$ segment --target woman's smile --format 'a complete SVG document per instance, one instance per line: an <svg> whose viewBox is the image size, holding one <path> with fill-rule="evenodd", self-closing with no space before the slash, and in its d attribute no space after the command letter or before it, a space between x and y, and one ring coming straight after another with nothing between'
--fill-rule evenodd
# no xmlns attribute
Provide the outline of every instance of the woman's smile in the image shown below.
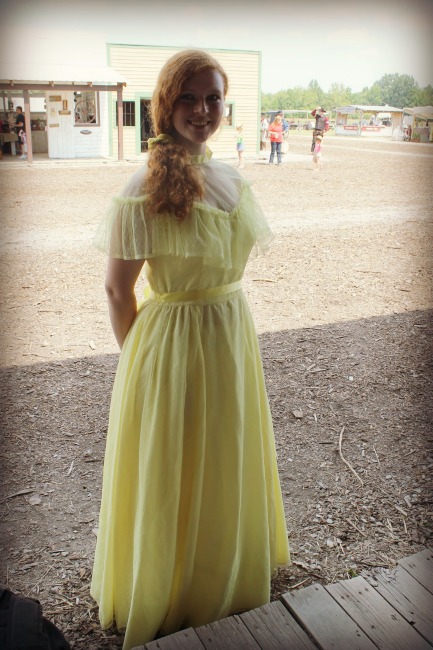
<svg viewBox="0 0 433 650"><path fill-rule="evenodd" d="M193 154L199 154L205 152L206 142L219 126L223 115L224 107L224 83L220 73L212 69L208 69L194 75L184 83L180 96L174 105L173 116L173 126L175 130L174 136L175 140L187 148Z"/></svg>

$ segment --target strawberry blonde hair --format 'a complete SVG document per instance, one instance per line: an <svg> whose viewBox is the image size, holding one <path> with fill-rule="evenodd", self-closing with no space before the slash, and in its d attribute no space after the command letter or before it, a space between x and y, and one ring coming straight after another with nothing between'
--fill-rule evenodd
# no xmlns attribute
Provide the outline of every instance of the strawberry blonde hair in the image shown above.
<svg viewBox="0 0 433 650"><path fill-rule="evenodd" d="M176 219L182 220L189 214L194 200L204 198L204 178L198 166L192 164L189 152L185 147L174 142L161 139L149 151L148 172L146 180L146 192L148 196L150 213L154 214L169 212L175 215ZM154 132L156 136L163 134L171 136L175 135L172 119L174 104L179 99L185 82L194 75L209 69L217 71L222 77L224 86L224 98L228 90L228 78L222 66L207 52L195 49L188 49L175 54L166 62L159 74L151 102L151 118Z"/></svg>

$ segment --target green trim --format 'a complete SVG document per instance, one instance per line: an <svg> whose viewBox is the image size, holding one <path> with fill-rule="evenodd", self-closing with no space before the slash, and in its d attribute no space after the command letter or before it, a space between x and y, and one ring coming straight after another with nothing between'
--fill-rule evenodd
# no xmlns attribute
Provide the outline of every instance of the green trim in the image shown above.
<svg viewBox="0 0 433 650"><path fill-rule="evenodd" d="M183 46L161 45L135 44L117 43L109 42L111 43L107 43L107 47L113 47L111 46L130 48L162 49L177 50L179 51L187 49L200 49L209 52L221 52L255 54L261 55L261 51L257 50L247 50L229 49L217 48L199 47Z"/></svg>
<svg viewBox="0 0 433 650"><path fill-rule="evenodd" d="M230 125L226 124L228 125L223 124L222 127L224 129L230 129L235 127L235 121L234 117L235 113L235 100L225 100L225 104L230 105L231 105L231 110L232 124Z"/></svg>
<svg viewBox="0 0 433 650"><path fill-rule="evenodd" d="M141 152L141 113L141 99L151 100L152 94L148 92L135 92L135 116L136 120L135 129L135 153L140 156Z"/></svg>
<svg viewBox="0 0 433 650"><path fill-rule="evenodd" d="M261 84L262 76L262 52L259 52L259 64L258 87L258 107L259 109L257 119L258 117L257 132L256 151L256 155L259 155L260 151L261 135L261 120L262 104L261 100L262 96Z"/></svg>
<svg viewBox="0 0 433 650"><path fill-rule="evenodd" d="M232 126L235 130L237 121L236 120L236 105L235 101L232 101L232 107L233 105L232 112Z"/></svg>

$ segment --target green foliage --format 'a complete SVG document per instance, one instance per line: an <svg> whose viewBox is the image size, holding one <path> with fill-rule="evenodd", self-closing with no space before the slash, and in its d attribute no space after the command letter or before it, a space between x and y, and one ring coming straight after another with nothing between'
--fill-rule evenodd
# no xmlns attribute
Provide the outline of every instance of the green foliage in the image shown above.
<svg viewBox="0 0 433 650"><path fill-rule="evenodd" d="M378 81L375 83L380 87L383 103L400 108L414 106L416 101L416 92L419 88L417 83L413 77L409 75L400 75L396 73L394 74L386 74Z"/></svg>
<svg viewBox="0 0 433 650"><path fill-rule="evenodd" d="M329 92L324 92L316 80L311 80L306 88L298 86L273 93L262 93L262 111L281 109L310 110L318 105L323 105L329 110L349 104L382 105L386 104L399 108L433 105L433 87L429 85L421 90L412 76L394 73L385 75L370 87L365 87L361 92L353 93L350 88L339 83L335 82L330 86Z"/></svg>
<svg viewBox="0 0 433 650"><path fill-rule="evenodd" d="M326 108L331 107L339 107L347 105L352 103L352 93L350 88L343 85L344 84L333 83L331 86L326 98L327 99L322 101Z"/></svg>
<svg viewBox="0 0 433 650"><path fill-rule="evenodd" d="M418 89L416 96L416 101L415 106L433 106L433 86L429 85L422 89Z"/></svg>
<svg viewBox="0 0 433 650"><path fill-rule="evenodd" d="M352 94L352 101L351 103L369 105L381 105L385 103L382 99L382 95L380 86L378 84L374 84L371 88L365 87L361 92Z"/></svg>

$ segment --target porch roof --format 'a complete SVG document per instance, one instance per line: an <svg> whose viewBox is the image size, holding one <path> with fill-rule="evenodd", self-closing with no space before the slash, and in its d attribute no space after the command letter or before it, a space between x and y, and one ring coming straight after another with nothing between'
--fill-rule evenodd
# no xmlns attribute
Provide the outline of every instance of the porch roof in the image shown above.
<svg viewBox="0 0 433 650"><path fill-rule="evenodd" d="M90 65L54 63L45 64L22 61L0 63L0 81L9 83L12 82L17 85L28 84L54 85L59 84L78 84L82 85L89 84L109 86L116 86L120 83L127 84L127 79L113 68L107 65Z"/></svg>
<svg viewBox="0 0 433 650"><path fill-rule="evenodd" d="M418 107L404 108L404 113L406 113L422 119L430 120L433 119L433 106L421 106L423 107Z"/></svg>
<svg viewBox="0 0 433 650"><path fill-rule="evenodd" d="M353 105L349 105L337 108L334 110L343 114L349 114L358 111L369 113L389 112L390 113L403 113L402 109L386 105L359 105L355 104Z"/></svg>

